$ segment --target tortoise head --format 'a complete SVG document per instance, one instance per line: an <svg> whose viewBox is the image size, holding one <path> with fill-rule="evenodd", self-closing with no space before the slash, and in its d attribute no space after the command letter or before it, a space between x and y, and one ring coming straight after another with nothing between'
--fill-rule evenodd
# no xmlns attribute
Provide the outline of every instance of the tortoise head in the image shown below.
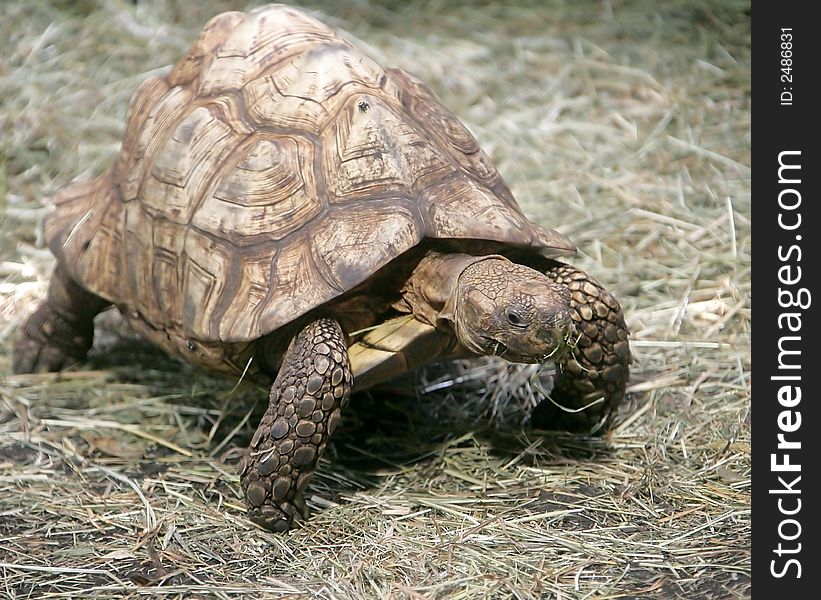
<svg viewBox="0 0 821 600"><path fill-rule="evenodd" d="M572 323L570 316L570 290L553 282L540 272L500 257L495 257L475 262L464 269L458 279L451 305L454 309L452 317L456 334L460 342L467 350L480 355L496 355L513 362L538 363L557 358L567 349Z"/></svg>

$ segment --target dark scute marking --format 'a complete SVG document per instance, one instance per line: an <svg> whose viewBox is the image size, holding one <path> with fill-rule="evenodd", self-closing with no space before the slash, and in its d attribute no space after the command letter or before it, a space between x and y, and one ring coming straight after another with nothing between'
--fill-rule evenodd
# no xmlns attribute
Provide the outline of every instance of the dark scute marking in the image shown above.
<svg viewBox="0 0 821 600"><path fill-rule="evenodd" d="M313 435L316 429L316 424L311 421L301 421L297 424L296 429L297 434L301 437L309 437Z"/></svg>
<svg viewBox="0 0 821 600"><path fill-rule="evenodd" d="M322 376L318 374L312 374L309 378L306 387L306 392L310 395L314 395L320 390L322 386L323 380Z"/></svg>
<svg viewBox="0 0 821 600"><path fill-rule="evenodd" d="M328 435L331 435L337 426L341 416L340 410L336 408L331 414L328 419L327 425L328 431Z"/></svg>
<svg viewBox="0 0 821 600"><path fill-rule="evenodd" d="M282 418L278 418L274 423L271 429L271 433L270 434L273 439L279 439L283 437L288 433L289 429L289 425L287 421Z"/></svg>
<svg viewBox="0 0 821 600"><path fill-rule="evenodd" d="M619 364L606 367L602 373L604 380L612 383L620 381L623 375L623 367Z"/></svg>
<svg viewBox="0 0 821 600"><path fill-rule="evenodd" d="M600 363L602 359L603 353L601 347L597 344L595 344L585 349L584 352L585 357L590 361L595 364Z"/></svg>
<svg viewBox="0 0 821 600"><path fill-rule="evenodd" d="M305 398L298 404L297 411L300 417L308 417L314 410L316 406L316 402L313 398Z"/></svg>
<svg viewBox="0 0 821 600"><path fill-rule="evenodd" d="M305 445L296 450L293 456L293 461L296 466L303 466L308 464L312 461L316 454L316 450L311 446Z"/></svg>
<svg viewBox="0 0 821 600"><path fill-rule="evenodd" d="M613 349L616 354L621 361L627 362L629 358L629 344L625 341L621 341L614 344Z"/></svg>
<svg viewBox="0 0 821 600"><path fill-rule="evenodd" d="M583 320L588 321L593 318L593 311L591 307L585 304L581 306L577 309L579 313Z"/></svg>
<svg viewBox="0 0 821 600"><path fill-rule="evenodd" d="M321 408L326 411L331 409L334 405L335 401L336 400L331 392L324 392L322 399Z"/></svg>
<svg viewBox="0 0 821 600"><path fill-rule="evenodd" d="M314 362L314 368L320 375L324 375L327 371L330 365L329 359L326 356L320 355L315 357Z"/></svg>
<svg viewBox="0 0 821 600"><path fill-rule="evenodd" d="M279 466L279 459L276 453L271 453L268 457L261 461L257 469L259 474L263 476L267 476L274 472Z"/></svg>
<svg viewBox="0 0 821 600"><path fill-rule="evenodd" d="M279 477L276 481L273 486L272 491L272 495L275 500L279 501L284 499L290 489L291 485L291 479L284 477Z"/></svg>
<svg viewBox="0 0 821 600"><path fill-rule="evenodd" d="M256 506L262 505L267 496L267 490L265 486L262 482L257 481L250 484L246 492L246 498L251 505Z"/></svg>

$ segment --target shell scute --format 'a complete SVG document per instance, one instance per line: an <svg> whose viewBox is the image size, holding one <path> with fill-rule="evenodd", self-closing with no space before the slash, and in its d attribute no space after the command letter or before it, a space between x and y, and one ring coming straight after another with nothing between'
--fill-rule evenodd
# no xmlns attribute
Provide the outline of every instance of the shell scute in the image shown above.
<svg viewBox="0 0 821 600"><path fill-rule="evenodd" d="M227 171L215 188L213 194L206 198L192 220L194 226L231 240L239 246L280 240L305 224L321 212L323 206L309 170L303 168L301 157L310 151L311 144L303 139L284 136L266 137L255 138L243 151L238 153L239 161Z"/></svg>
<svg viewBox="0 0 821 600"><path fill-rule="evenodd" d="M403 205L401 198L379 204L372 204L361 210L334 209L313 234L312 249L316 264L320 265L324 276L338 290L349 290L394 258L417 244L422 238L417 213Z"/></svg>
<svg viewBox="0 0 821 600"><path fill-rule="evenodd" d="M209 64L203 67L198 93L205 96L218 94L231 90L237 90L289 57L296 55L317 44L338 39L332 29L300 11L284 6L271 6L266 9L250 13L234 27L212 54Z"/></svg>
<svg viewBox="0 0 821 600"><path fill-rule="evenodd" d="M232 260L236 252L230 245L200 233L196 229L190 228L186 232L182 253L181 318L183 330L190 333L198 339L207 340L217 339L218 321L212 318L218 311L224 290L231 285L231 280L237 276L237 270L232 268Z"/></svg>
<svg viewBox="0 0 821 600"><path fill-rule="evenodd" d="M150 176L145 180L141 203L149 211L181 224L188 223L210 180L209 176L217 170L224 155L228 154L241 137L205 107L198 107L188 114L158 150L154 158Z"/></svg>
<svg viewBox="0 0 821 600"><path fill-rule="evenodd" d="M452 171L452 167L443 158L431 141L424 138L416 128L399 114L393 106L376 96L367 93L350 96L345 107L324 133L321 141L327 173L330 203L344 203L368 195L399 192L408 195L426 179Z"/></svg>
<svg viewBox="0 0 821 600"><path fill-rule="evenodd" d="M123 201L127 202L137 199L140 187L151 161L146 158L152 156L157 147L166 141L169 132L185 114L185 110L192 100L192 94L186 88L174 87L165 92L153 106L145 105L145 110L134 117L142 123L139 132L135 132L133 144L126 144L121 152L122 172L117 183L121 191Z"/></svg>

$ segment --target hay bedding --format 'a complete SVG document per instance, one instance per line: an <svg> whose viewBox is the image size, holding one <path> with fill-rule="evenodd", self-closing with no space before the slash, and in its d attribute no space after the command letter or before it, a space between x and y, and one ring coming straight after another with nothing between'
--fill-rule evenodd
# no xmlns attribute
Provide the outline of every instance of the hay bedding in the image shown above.
<svg viewBox="0 0 821 600"><path fill-rule="evenodd" d="M235 467L266 396L265 391L213 378L158 353L123 330L115 316L107 313L89 362L61 375L4 376L0 395L0 597L158 597L482 598L748 597L750 593L750 3L651 2L543 3L517 7L453 2L359 2L308 6L369 44L377 57L420 74L473 129L531 216L570 235L583 252L575 263L602 279L621 298L631 327L636 360L628 399L612 433L602 439L534 432L520 426L539 394L533 369L487 361L431 370L353 403L308 494L315 517L286 537L261 531L244 520ZM0 373L7 374L14 330L44 292L51 261L38 234L45 196L78 175L98 174L117 149L128 98L142 79L174 62L211 14L238 6L238 2L4 1L0 30Z"/></svg>

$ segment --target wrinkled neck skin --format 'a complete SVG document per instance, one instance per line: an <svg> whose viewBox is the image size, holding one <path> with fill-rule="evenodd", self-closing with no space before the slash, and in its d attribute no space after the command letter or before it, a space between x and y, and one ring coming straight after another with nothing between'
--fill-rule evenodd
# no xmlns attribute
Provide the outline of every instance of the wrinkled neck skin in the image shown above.
<svg viewBox="0 0 821 600"><path fill-rule="evenodd" d="M453 253L445 254L431 251L422 259L401 290L402 299L393 306L402 312L411 313L419 320L449 334L456 333L457 290L459 277L468 266L492 258L504 258L497 255L474 256L469 254ZM458 343L449 356L467 356L472 354Z"/></svg>

